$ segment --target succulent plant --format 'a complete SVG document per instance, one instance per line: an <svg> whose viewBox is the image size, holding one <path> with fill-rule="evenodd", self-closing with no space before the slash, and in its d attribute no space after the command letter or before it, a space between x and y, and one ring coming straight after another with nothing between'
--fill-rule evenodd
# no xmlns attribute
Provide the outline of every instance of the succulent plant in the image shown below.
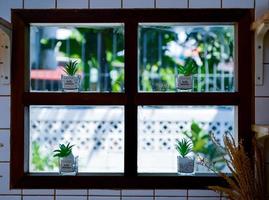
<svg viewBox="0 0 269 200"><path fill-rule="evenodd" d="M185 139L179 140L177 140L176 149L181 157L183 158L187 156L192 150L192 145L191 141L184 138Z"/></svg>
<svg viewBox="0 0 269 200"><path fill-rule="evenodd" d="M75 145L70 145L70 143L66 144L68 145L60 144L59 145L59 149L52 151L55 153L54 156L55 157L66 157L72 153L72 147Z"/></svg>
<svg viewBox="0 0 269 200"><path fill-rule="evenodd" d="M190 60L186 62L185 66L179 65L178 69L180 74L183 74L185 76L189 76L193 74L196 74L197 72L197 66L194 61Z"/></svg>
<svg viewBox="0 0 269 200"><path fill-rule="evenodd" d="M67 63L66 63L64 68L63 69L63 70L66 74L70 76L73 76L77 73L78 69L78 65L77 67L78 62L77 61L73 61L71 60Z"/></svg>

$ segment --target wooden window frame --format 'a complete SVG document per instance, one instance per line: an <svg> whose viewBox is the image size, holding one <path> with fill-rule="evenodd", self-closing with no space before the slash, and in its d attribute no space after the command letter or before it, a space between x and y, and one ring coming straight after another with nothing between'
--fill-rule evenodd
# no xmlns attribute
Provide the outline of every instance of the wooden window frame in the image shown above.
<svg viewBox="0 0 269 200"><path fill-rule="evenodd" d="M94 9L69 10L65 9L53 10L40 10L16 9L12 11L13 35L11 79L11 188L164 188L205 188L209 185L220 185L225 183L219 176L210 177L206 176L178 176L174 174L137 174L137 106L142 105L235 105L238 109L238 132L239 138L243 138L246 147L250 147L252 135L251 130L251 124L254 120L253 111L254 90L253 79L253 34L250 29L254 14L253 9L131 9L112 10ZM143 23L190 22L237 23L237 35L238 87L236 92L230 93L220 93L216 92L204 93L148 93L138 92L137 82L138 68L137 54L138 40L137 35L139 22ZM76 176L60 176L55 173L31 174L24 170L28 149L28 120L29 105L125 105L125 131L124 174L111 173L107 174L85 173L80 173ZM125 93L55 93L51 92L45 93L38 92L30 93L29 88L29 31L30 23L125 23Z"/></svg>

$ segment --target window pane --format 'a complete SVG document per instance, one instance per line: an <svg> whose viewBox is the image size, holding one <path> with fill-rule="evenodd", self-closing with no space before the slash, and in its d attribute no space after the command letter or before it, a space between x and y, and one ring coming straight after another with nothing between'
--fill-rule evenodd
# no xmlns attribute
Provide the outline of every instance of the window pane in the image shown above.
<svg viewBox="0 0 269 200"><path fill-rule="evenodd" d="M64 75L63 66L70 61L77 61L78 65L78 70L77 74L81 76L80 91L103 92L124 92L124 34L123 32L124 28L123 24L111 24L107 23L103 24L96 23L96 24L62 24L57 25L39 24L32 24L30 28L30 91L62 91L61 80L61 75Z"/></svg>
<svg viewBox="0 0 269 200"><path fill-rule="evenodd" d="M234 25L228 25L174 24L149 24L141 23L139 26L139 82L138 89L142 92L171 92L180 91L176 86L179 81L176 77L183 74L187 75L192 74L192 84L190 92L234 92L236 89L236 84L235 31Z"/></svg>
<svg viewBox="0 0 269 200"><path fill-rule="evenodd" d="M221 170L227 171L227 170L221 158L222 155L218 150L209 137L209 133L213 134L216 139L221 143L223 134L228 132L235 136L237 135L236 121L236 107L232 106L140 106L138 109L138 172L175 173L177 172L177 159L178 153L176 150L176 139L181 140L184 138L189 139L193 145L193 150L195 155L199 155L211 162L216 162L216 167ZM196 173L208 173L211 172L201 165L199 163L199 159L196 158ZM191 126L199 127L201 130L191 132Z"/></svg>
<svg viewBox="0 0 269 200"><path fill-rule="evenodd" d="M53 150L57 149L60 143L66 144L70 142L70 144L74 145L73 150L74 156L79 156L78 161L78 168L79 172L124 172L124 106L30 106L30 157L29 166L30 172L58 172L57 159L53 157Z"/></svg>

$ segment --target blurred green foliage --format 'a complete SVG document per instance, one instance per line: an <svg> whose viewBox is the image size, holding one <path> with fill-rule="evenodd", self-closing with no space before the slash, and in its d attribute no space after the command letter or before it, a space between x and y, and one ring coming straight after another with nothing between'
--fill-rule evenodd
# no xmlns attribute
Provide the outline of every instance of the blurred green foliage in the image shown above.
<svg viewBox="0 0 269 200"><path fill-rule="evenodd" d="M216 143L214 143L209 133L205 131L200 127L198 123L193 121L191 125L190 131L184 131L183 134L189 138L192 142L193 146L192 151L197 154L199 154L208 161L211 165L215 167L216 169L221 170L225 167L225 162L224 158L225 154L226 154L224 150L219 147Z"/></svg>
<svg viewBox="0 0 269 200"><path fill-rule="evenodd" d="M50 170L50 171L53 170L53 171L57 169L58 165L58 159L50 155L50 153L45 154L41 152L40 148L40 144L35 141L33 141L32 144L32 155L31 166L33 171L37 171L40 172Z"/></svg>

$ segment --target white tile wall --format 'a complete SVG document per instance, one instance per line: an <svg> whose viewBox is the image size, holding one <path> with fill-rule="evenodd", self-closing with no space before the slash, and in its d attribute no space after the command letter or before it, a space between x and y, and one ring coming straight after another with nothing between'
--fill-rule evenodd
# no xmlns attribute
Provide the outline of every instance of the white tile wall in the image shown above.
<svg viewBox="0 0 269 200"><path fill-rule="evenodd" d="M202 0L204 1L198 0L189 0L189 7L192 8L221 8L221 1L219 0Z"/></svg>
<svg viewBox="0 0 269 200"><path fill-rule="evenodd" d="M62 190L56 190L56 195L87 195L87 190L69 190L66 189Z"/></svg>
<svg viewBox="0 0 269 200"><path fill-rule="evenodd" d="M159 8L187 8L188 6L188 1L186 0L156 0L156 7Z"/></svg>
<svg viewBox="0 0 269 200"><path fill-rule="evenodd" d="M123 0L123 8L154 8L154 0Z"/></svg>
<svg viewBox="0 0 269 200"><path fill-rule="evenodd" d="M90 8L121 8L121 0L90 0Z"/></svg>
<svg viewBox="0 0 269 200"><path fill-rule="evenodd" d="M0 194L0 200L21 200L21 197L19 196L1 196Z"/></svg>
<svg viewBox="0 0 269 200"><path fill-rule="evenodd" d="M255 17L258 18L262 16L268 9L268 0L256 0L255 3Z"/></svg>
<svg viewBox="0 0 269 200"><path fill-rule="evenodd" d="M155 197L155 200L187 200L187 197Z"/></svg>
<svg viewBox="0 0 269 200"><path fill-rule="evenodd" d="M255 100L255 122L258 124L269 124L269 98L262 98L256 97Z"/></svg>
<svg viewBox="0 0 269 200"><path fill-rule="evenodd" d="M153 190L122 190L122 195L125 196L153 196Z"/></svg>
<svg viewBox="0 0 269 200"><path fill-rule="evenodd" d="M0 95L10 95L10 85L0 85Z"/></svg>
<svg viewBox="0 0 269 200"><path fill-rule="evenodd" d="M21 194L21 190L10 190L9 187L9 182L10 184L9 177L9 167L10 167L9 163L0 163L0 177L1 175L0 180L0 195L7 194Z"/></svg>
<svg viewBox="0 0 269 200"><path fill-rule="evenodd" d="M1 97L0 95L0 129L6 128L10 128L10 97L5 97L7 96Z"/></svg>
<svg viewBox="0 0 269 200"><path fill-rule="evenodd" d="M187 196L187 190L171 189L159 189L155 190L155 196Z"/></svg>
<svg viewBox="0 0 269 200"><path fill-rule="evenodd" d="M254 8L254 0L222 0L222 7L225 8Z"/></svg>
<svg viewBox="0 0 269 200"><path fill-rule="evenodd" d="M90 189L89 191L89 195L94 196L102 195L113 196L119 196L121 192L120 190L116 190L104 189L100 190L102 189Z"/></svg>
<svg viewBox="0 0 269 200"><path fill-rule="evenodd" d="M122 200L153 200L153 197L124 197L123 195Z"/></svg>
<svg viewBox="0 0 269 200"><path fill-rule="evenodd" d="M56 196L56 200L87 200L87 196Z"/></svg>
<svg viewBox="0 0 269 200"><path fill-rule="evenodd" d="M218 200L221 198L219 197L188 197L188 200Z"/></svg>
<svg viewBox="0 0 269 200"><path fill-rule="evenodd" d="M209 190L189 190L188 192L188 196L209 196L207 197L212 196L218 196L219 194L213 191Z"/></svg>
<svg viewBox="0 0 269 200"><path fill-rule="evenodd" d="M35 9L55 8L55 0L44 0L40 1L34 0L24 0L24 8Z"/></svg>
<svg viewBox="0 0 269 200"><path fill-rule="evenodd" d="M23 196L23 200L54 200L54 196Z"/></svg>
<svg viewBox="0 0 269 200"><path fill-rule="evenodd" d="M121 200L121 198L119 197L110 197L112 196L108 197L103 197L97 196L93 196L89 198L91 199L89 200Z"/></svg>
<svg viewBox="0 0 269 200"><path fill-rule="evenodd" d="M88 0L57 0L57 8L88 8L89 4L88 6Z"/></svg>
<svg viewBox="0 0 269 200"><path fill-rule="evenodd" d="M52 189L27 189L23 190L23 195L54 195L54 190Z"/></svg>
<svg viewBox="0 0 269 200"><path fill-rule="evenodd" d="M0 144L1 142L3 146L0 149L0 161L9 161L10 159L10 131L8 130L0 130Z"/></svg>
<svg viewBox="0 0 269 200"><path fill-rule="evenodd" d="M22 0L0 0L0 17L1 17L7 20L8 21L10 21L11 17L11 14L10 9L13 8L22 8L23 4Z"/></svg>
<svg viewBox="0 0 269 200"><path fill-rule="evenodd" d="M263 70L264 68L264 74L263 85L259 86L256 86L255 91L255 96L269 96L269 88L268 90L269 86L269 64L265 64Z"/></svg>
<svg viewBox="0 0 269 200"><path fill-rule="evenodd" d="M89 190L89 195L87 198L87 190L56 190L56 196L49 196L54 194L54 190L9 190L9 159L9 138L10 114L9 110L10 106L10 98L2 95L10 95L10 86L0 86L0 128L5 129L0 131L0 141L8 144L3 147L7 149L0 150L0 175L4 176L0 178L0 200L59 200L145 200L153 200L153 190ZM121 4L125 8L152 8L156 5L157 8L187 8L189 3L190 8L207 8L220 7L220 0L43 0L0 0L0 17L10 21L10 8L22 8L24 2L25 8L54 8L56 1L58 8L88 8L89 5L92 8L120 8ZM269 65L266 65L265 72L265 85L261 87L257 87L256 96L268 96L268 98L256 98L256 123L269 123L269 84L268 80L269 74ZM187 190L157 190L155 192L155 200L186 200ZM188 200L220 200L219 194L207 190L188 190L189 195ZM222 0L222 4L223 8L254 8L254 0ZM268 8L268 0L256 0L256 15L261 16ZM265 41L265 51L264 62L269 64L269 33ZM269 162L269 143L267 146L267 161ZM269 177L269 164L267 166L267 177ZM21 192L24 195L22 199Z"/></svg>

